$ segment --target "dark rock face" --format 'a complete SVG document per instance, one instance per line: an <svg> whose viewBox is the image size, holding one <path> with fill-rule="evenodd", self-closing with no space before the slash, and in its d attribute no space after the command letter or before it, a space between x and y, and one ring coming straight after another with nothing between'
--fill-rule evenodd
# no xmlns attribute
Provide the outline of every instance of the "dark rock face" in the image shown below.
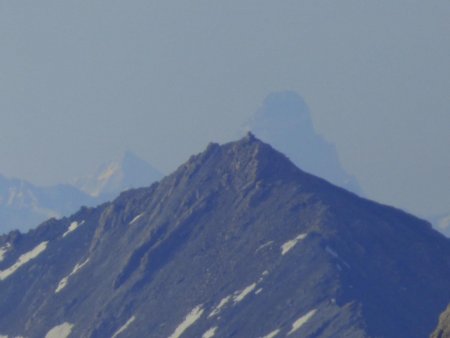
<svg viewBox="0 0 450 338"><path fill-rule="evenodd" d="M95 208L84 208L71 217L47 222L25 235L14 233L0 237L0 335L34 337L190 337L396 337L427 337L436 325L438 316L450 299L450 242L425 222L398 210L368 201L300 170L269 146L249 135L240 141L220 146L212 144L201 154L194 156L174 173L148 188L126 191L114 201Z"/></svg>

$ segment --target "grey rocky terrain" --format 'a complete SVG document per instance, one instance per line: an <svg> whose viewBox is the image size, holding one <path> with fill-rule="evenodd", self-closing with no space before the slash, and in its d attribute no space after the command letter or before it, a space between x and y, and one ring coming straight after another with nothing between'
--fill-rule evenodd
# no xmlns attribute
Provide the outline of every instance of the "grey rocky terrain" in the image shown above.
<svg viewBox="0 0 450 338"><path fill-rule="evenodd" d="M250 134L241 140L223 145L212 144L202 153L193 157L172 174L149 187L125 191L119 197L96 208L83 208L70 217L49 221L26 234L12 232L0 237L0 334L9 337L47 338L88 337L92 338L131 337L207 338L216 337L268 338L281 337L428 337L437 325L439 315L450 301L450 242L424 221L397 209L367 200L298 169L283 155Z"/></svg>

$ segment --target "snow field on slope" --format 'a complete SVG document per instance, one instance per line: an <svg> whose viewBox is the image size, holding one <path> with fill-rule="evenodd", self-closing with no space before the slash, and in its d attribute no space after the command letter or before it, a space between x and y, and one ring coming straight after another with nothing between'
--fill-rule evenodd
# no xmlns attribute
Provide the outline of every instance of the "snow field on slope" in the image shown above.
<svg viewBox="0 0 450 338"><path fill-rule="evenodd" d="M0 271L0 281L4 280L13 274L21 267L30 261L34 259L40 255L47 247L48 241L45 241L36 246L35 248L28 252L21 255L16 262L12 266L5 270Z"/></svg>
<svg viewBox="0 0 450 338"><path fill-rule="evenodd" d="M85 221L82 221L79 223L76 221L70 224L67 230L63 235L63 238L67 236L69 234L77 229L77 228L85 223Z"/></svg>
<svg viewBox="0 0 450 338"><path fill-rule="evenodd" d="M307 233L304 233L300 234L293 239L286 242L281 246L281 254L284 255L296 246L298 243L299 242L307 237Z"/></svg>
<svg viewBox="0 0 450 338"><path fill-rule="evenodd" d="M46 334L45 338L68 338L71 333L74 326L75 325L66 322L53 328Z"/></svg>
<svg viewBox="0 0 450 338"><path fill-rule="evenodd" d="M191 310L191 311L185 318L183 322L178 326L174 332L169 338L178 338L191 326L201 317L204 311L204 309L202 309L201 305L200 305Z"/></svg>

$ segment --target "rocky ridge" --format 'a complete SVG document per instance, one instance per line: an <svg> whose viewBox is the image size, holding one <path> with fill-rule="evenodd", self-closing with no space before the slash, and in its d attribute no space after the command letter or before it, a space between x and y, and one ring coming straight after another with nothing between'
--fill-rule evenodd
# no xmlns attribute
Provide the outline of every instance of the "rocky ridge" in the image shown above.
<svg viewBox="0 0 450 338"><path fill-rule="evenodd" d="M126 191L115 200L94 208L83 208L71 217L47 222L25 235L14 233L0 237L0 334L32 338L50 337L55 332L62 332L61 337L203 337L407 337L427 337L436 325L438 316L450 299L450 241L432 229L429 223L396 209L366 200L298 169L284 156L249 134L242 140L223 145L211 144L206 151L193 157L175 172L149 187Z"/></svg>

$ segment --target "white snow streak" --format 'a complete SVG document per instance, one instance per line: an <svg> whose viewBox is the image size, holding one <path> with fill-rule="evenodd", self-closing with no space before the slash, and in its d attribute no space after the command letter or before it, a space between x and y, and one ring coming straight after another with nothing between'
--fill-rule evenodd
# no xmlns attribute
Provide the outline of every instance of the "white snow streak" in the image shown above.
<svg viewBox="0 0 450 338"><path fill-rule="evenodd" d="M0 261L1 263L4 259L4 257L7 251L10 249L11 246L8 242L5 246L1 247L0 248ZM1 335L0 338L2 337Z"/></svg>
<svg viewBox="0 0 450 338"><path fill-rule="evenodd" d="M218 328L219 327L214 327L212 328L211 328L202 335L202 338L210 338L214 337L216 332Z"/></svg>
<svg viewBox="0 0 450 338"><path fill-rule="evenodd" d="M15 263L9 268L0 272L0 280L4 280L14 273L22 266L31 260L34 259L40 255L47 247L48 242L46 241L45 241L36 246L35 248L30 251L26 253L21 255Z"/></svg>
<svg viewBox="0 0 450 338"><path fill-rule="evenodd" d="M201 317L204 311L201 307L201 305L200 305L196 307L186 316L186 317L182 323L178 326L174 332L169 338L178 338L191 326Z"/></svg>
<svg viewBox="0 0 450 338"><path fill-rule="evenodd" d="M339 255L331 248L328 245L325 249L329 254L335 258L339 259Z"/></svg>
<svg viewBox="0 0 450 338"><path fill-rule="evenodd" d="M134 316L132 316L123 326L116 331L112 337L112 338L116 338L118 335L122 333L126 330L127 330L130 325L135 321L136 317Z"/></svg>
<svg viewBox="0 0 450 338"><path fill-rule="evenodd" d="M254 291L258 283L254 283L250 285L241 290L236 291L232 294L234 295L229 295L223 298L219 303L212 311L208 316L208 318L219 315L219 314L225 306L226 305L232 300L234 304L235 305L240 302L247 296L252 292ZM254 293L256 294L260 293L262 290L261 288Z"/></svg>
<svg viewBox="0 0 450 338"><path fill-rule="evenodd" d="M132 219L129 223L129 225L131 225L138 221L144 214L145 213L142 213L138 215Z"/></svg>
<svg viewBox="0 0 450 338"><path fill-rule="evenodd" d="M339 256L331 247L327 246L326 245L325 251L330 254L330 255L336 259L340 260L347 268L350 268L350 265Z"/></svg>
<svg viewBox="0 0 450 338"><path fill-rule="evenodd" d="M79 223L75 221L76 222L72 222L67 230L63 235L63 238L67 236L70 233L76 230L79 226L83 225L85 221L83 221L80 223Z"/></svg>
<svg viewBox="0 0 450 338"><path fill-rule="evenodd" d="M224 306L231 300L231 296L229 295L222 299L219 303L213 310L209 315L208 318L218 315Z"/></svg>
<svg viewBox="0 0 450 338"><path fill-rule="evenodd" d="M290 335L298 330L305 324L316 314L317 310L315 309L310 311L309 312L298 319L292 324L292 328L288 335Z"/></svg>
<svg viewBox="0 0 450 338"><path fill-rule="evenodd" d="M59 283L55 291L55 293L57 293L59 292L67 285L69 278L75 274L80 270L89 262L89 258L84 261L84 262L80 264L76 264L71 273L67 276L62 279Z"/></svg>
<svg viewBox="0 0 450 338"><path fill-rule="evenodd" d="M233 300L235 304L240 302L249 294L255 289L257 284L255 283L253 283L238 293L233 297Z"/></svg>
<svg viewBox="0 0 450 338"><path fill-rule="evenodd" d="M255 253L259 252L261 250L269 246L274 243L273 239L272 241L269 241L263 244L259 247L256 249Z"/></svg>
<svg viewBox="0 0 450 338"><path fill-rule="evenodd" d="M74 325L67 322L55 327L48 332L45 337L46 338L68 338L74 326Z"/></svg>
<svg viewBox="0 0 450 338"><path fill-rule="evenodd" d="M284 255L293 248L294 248L297 243L302 240L306 238L307 234L305 233L299 235L293 239L286 242L281 246L281 254Z"/></svg>
<svg viewBox="0 0 450 338"><path fill-rule="evenodd" d="M275 337L279 334L280 330L278 329L276 330L275 330L266 335L267 336L261 337L264 338L273 338Z"/></svg>

